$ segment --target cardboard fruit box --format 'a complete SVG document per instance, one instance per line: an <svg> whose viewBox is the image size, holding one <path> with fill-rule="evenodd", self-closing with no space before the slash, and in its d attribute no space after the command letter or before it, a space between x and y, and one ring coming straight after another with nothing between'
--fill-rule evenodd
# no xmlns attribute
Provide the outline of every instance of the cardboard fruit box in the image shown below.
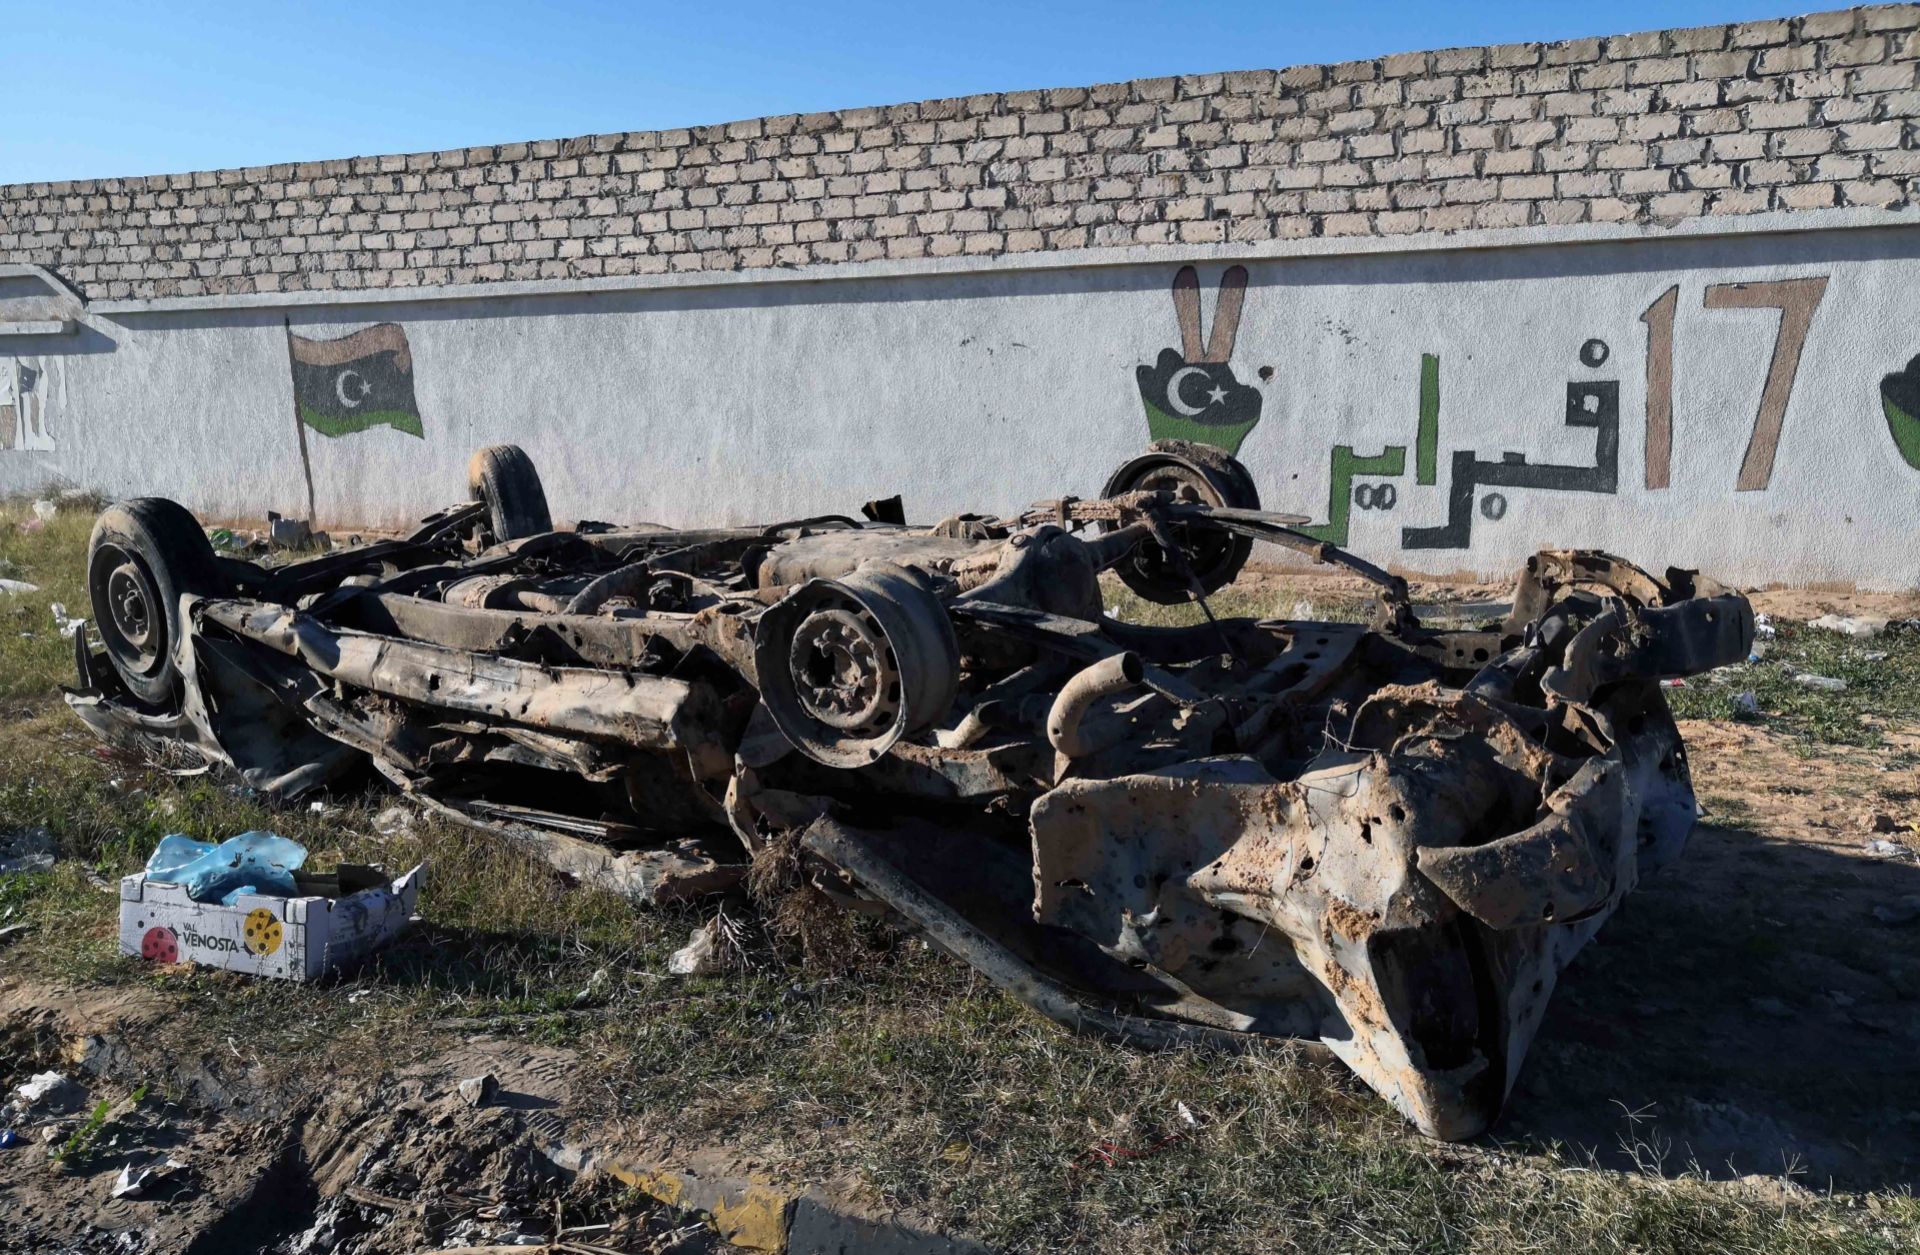
<svg viewBox="0 0 1920 1255"><path fill-rule="evenodd" d="M409 926L414 914L423 868L418 866L390 882L381 868L344 864L332 874L294 873L298 896L242 894L232 905L192 901L184 886L150 879L145 871L124 877L121 882L120 953L162 963L189 962L261 976L306 982L379 949Z"/></svg>

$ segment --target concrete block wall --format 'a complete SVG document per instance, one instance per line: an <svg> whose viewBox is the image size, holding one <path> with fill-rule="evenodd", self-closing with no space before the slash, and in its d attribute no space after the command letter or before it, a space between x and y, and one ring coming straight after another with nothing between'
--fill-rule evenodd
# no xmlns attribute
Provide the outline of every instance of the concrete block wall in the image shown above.
<svg viewBox="0 0 1920 1255"><path fill-rule="evenodd" d="M1139 245L1200 245L1593 224L1664 224L1696 218L1845 208L1908 209L1920 155L1920 5L1899 4L1683 30L1399 54L1352 62L1002 93L696 127L220 171L0 187L0 262L44 265L89 300L423 287L1009 254Z"/></svg>

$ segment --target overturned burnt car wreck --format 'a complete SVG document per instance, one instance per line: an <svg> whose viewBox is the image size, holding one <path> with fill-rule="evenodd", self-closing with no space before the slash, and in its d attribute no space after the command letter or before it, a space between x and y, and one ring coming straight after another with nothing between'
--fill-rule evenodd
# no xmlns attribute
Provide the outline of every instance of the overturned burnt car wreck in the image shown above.
<svg viewBox="0 0 1920 1255"><path fill-rule="evenodd" d="M846 516L704 531L587 523L556 531L532 463L511 445L474 456L471 501L430 518L411 534L272 568L216 555L187 511L160 498L121 502L101 515L89 555L96 648L81 634L73 709L103 736L180 742L272 794L292 796L369 765L424 802L538 848L563 869L643 898L727 888L769 842L798 842L817 886L847 905L893 911L1039 1011L1068 1025L1148 1043L1240 1044L1278 1036L1322 1044L1429 1135L1468 1138L1498 1115L1560 971L1645 873L1679 854L1696 816L1685 753L1658 682L1745 658L1754 626L1746 600L1684 570L1660 578L1600 552L1544 552L1526 563L1506 618L1462 631L1423 626L1401 579L1292 528L1304 520L1262 512L1245 470L1215 449L1164 442L1119 470L1099 500L1059 499L1007 517L968 515L907 527L895 498ZM1378 596L1368 625L1213 617L1184 628L1130 626L1103 613L1102 571L1158 602L1200 601L1234 579L1260 540L1370 580Z"/></svg>

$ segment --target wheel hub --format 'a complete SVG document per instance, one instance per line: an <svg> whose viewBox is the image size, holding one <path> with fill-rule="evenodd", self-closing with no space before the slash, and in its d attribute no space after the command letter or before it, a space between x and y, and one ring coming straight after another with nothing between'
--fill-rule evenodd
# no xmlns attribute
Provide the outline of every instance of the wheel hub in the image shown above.
<svg viewBox="0 0 1920 1255"><path fill-rule="evenodd" d="M121 564L110 573L108 581L108 601L115 627L127 643L144 654L151 652L156 621L153 592L143 574L131 562Z"/></svg>
<svg viewBox="0 0 1920 1255"><path fill-rule="evenodd" d="M857 612L835 607L816 610L801 623L792 640L789 660L799 702L810 716L831 727L849 732L889 721L898 705L898 685L888 647L879 626Z"/></svg>

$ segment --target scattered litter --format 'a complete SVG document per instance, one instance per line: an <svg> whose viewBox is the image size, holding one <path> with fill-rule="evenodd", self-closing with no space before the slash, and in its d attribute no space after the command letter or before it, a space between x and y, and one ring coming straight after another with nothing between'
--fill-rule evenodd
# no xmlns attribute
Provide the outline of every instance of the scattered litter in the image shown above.
<svg viewBox="0 0 1920 1255"><path fill-rule="evenodd" d="M18 937L22 936L29 930L30 925L24 923L0 927L0 946L4 946Z"/></svg>
<svg viewBox="0 0 1920 1255"><path fill-rule="evenodd" d="M1869 639L1885 631L1889 622L1886 618L1870 616L1848 617L1828 614L1809 621L1808 627L1841 634L1858 639Z"/></svg>
<svg viewBox="0 0 1920 1255"><path fill-rule="evenodd" d="M374 817L373 826L376 832L382 835L389 835L412 828L415 816L411 810L402 806L396 805L383 809Z"/></svg>
<svg viewBox="0 0 1920 1255"><path fill-rule="evenodd" d="M61 637L70 639L86 625L87 619L70 617L64 604L56 602L49 605L55 627Z"/></svg>
<svg viewBox="0 0 1920 1255"><path fill-rule="evenodd" d="M31 507L36 519L44 523L53 519L58 514L58 506L51 500L41 499L33 502Z"/></svg>
<svg viewBox="0 0 1920 1255"><path fill-rule="evenodd" d="M215 846L174 833L161 840L144 872L121 879L120 953L164 964L189 961L260 976L308 981L372 952L406 929L412 920L423 868L418 866L394 881L379 867L343 863L329 874L305 870L306 848L275 834L251 831Z"/></svg>
<svg viewBox="0 0 1920 1255"><path fill-rule="evenodd" d="M249 831L215 845L175 833L164 836L147 862L146 875L153 881L181 885L194 902L232 905L243 895L292 897L297 891L294 874L305 862L307 850L299 843L266 831Z"/></svg>
<svg viewBox="0 0 1920 1255"><path fill-rule="evenodd" d="M1905 852L1902 846L1894 842L1883 839L1876 839L1865 843L1864 848L1869 854L1878 857L1886 857L1900 855Z"/></svg>
<svg viewBox="0 0 1920 1255"><path fill-rule="evenodd" d="M460 1096L470 1106L478 1108L490 1105L499 1092L499 1084L497 1079L491 1072L466 1078L458 1082L457 1089Z"/></svg>
<svg viewBox="0 0 1920 1255"><path fill-rule="evenodd" d="M39 586L28 582L9 578L0 578L0 592L11 594L20 594L31 593L40 591Z"/></svg>
<svg viewBox="0 0 1920 1255"><path fill-rule="evenodd" d="M1766 613L1757 613L1754 617L1755 627L1754 636L1757 641L1769 641L1775 639L1778 631Z"/></svg>
<svg viewBox="0 0 1920 1255"><path fill-rule="evenodd" d="M17 1086L13 1092L13 1104L22 1111L38 1107L62 1110L82 1096L79 1087L63 1074L55 1071L48 1071L33 1075L26 1081Z"/></svg>
<svg viewBox="0 0 1920 1255"><path fill-rule="evenodd" d="M585 987L577 992L573 1001L574 1007L580 1007L603 999L606 991L611 982L611 977L607 968L599 968L594 971Z"/></svg>
<svg viewBox="0 0 1920 1255"><path fill-rule="evenodd" d="M276 514L269 513L269 543L273 548L296 549L304 547L311 543L313 534L308 521L282 518Z"/></svg>
<svg viewBox="0 0 1920 1255"><path fill-rule="evenodd" d="M1841 679L1803 672L1793 676L1794 681L1804 687L1825 692L1840 692L1848 689L1848 683Z"/></svg>
<svg viewBox="0 0 1920 1255"><path fill-rule="evenodd" d="M1686 688L1687 684L1684 678L1668 678L1659 681L1660 687L1672 689L1679 688Z"/></svg>
<svg viewBox="0 0 1920 1255"><path fill-rule="evenodd" d="M18 526L19 531L25 533L33 533L41 531L45 526L45 520L37 517L22 521Z"/></svg>
<svg viewBox="0 0 1920 1255"><path fill-rule="evenodd" d="M1872 911L1874 918L1882 924L1897 927L1908 925L1920 920L1920 896L1907 896L1889 904L1876 905Z"/></svg>
<svg viewBox="0 0 1920 1255"><path fill-rule="evenodd" d="M1731 705L1734 714L1739 717L1758 717L1761 713L1761 709L1756 693L1752 690L1743 690L1733 697Z"/></svg>
<svg viewBox="0 0 1920 1255"><path fill-rule="evenodd" d="M112 1197L118 1199L139 1197L155 1186L161 1184L186 1167L185 1163L170 1157L164 1163L137 1167L130 1164L122 1168L112 1189Z"/></svg>
<svg viewBox="0 0 1920 1255"><path fill-rule="evenodd" d="M53 834L46 828L37 826L0 835L0 875L44 872L52 869L58 858Z"/></svg>
<svg viewBox="0 0 1920 1255"><path fill-rule="evenodd" d="M1291 620L1308 621L1317 619L1318 613L1316 606L1310 600L1300 599L1294 603L1288 616Z"/></svg>
<svg viewBox="0 0 1920 1255"><path fill-rule="evenodd" d="M717 918L691 931L688 944L670 956L667 967L669 974L677 976L707 975L721 971L725 965L721 949L721 933L720 922Z"/></svg>
<svg viewBox="0 0 1920 1255"><path fill-rule="evenodd" d="M10 1149L21 1144L22 1140L11 1127L0 1131L0 1149Z"/></svg>

